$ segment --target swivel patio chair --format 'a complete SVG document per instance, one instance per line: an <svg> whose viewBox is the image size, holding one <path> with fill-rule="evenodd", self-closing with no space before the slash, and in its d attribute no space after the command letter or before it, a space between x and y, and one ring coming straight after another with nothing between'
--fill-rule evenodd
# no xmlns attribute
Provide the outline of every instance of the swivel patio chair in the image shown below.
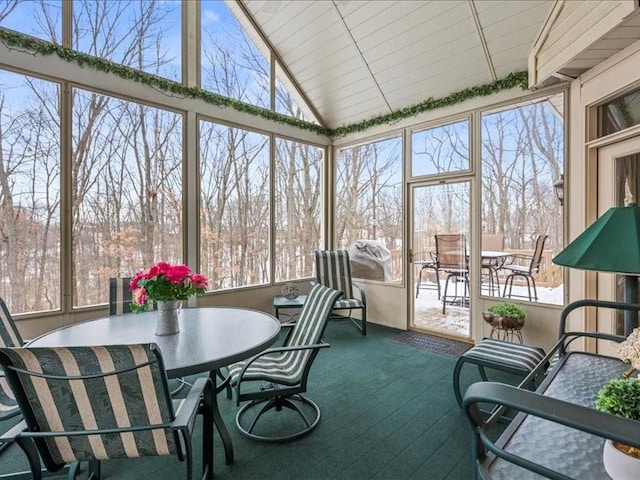
<svg viewBox="0 0 640 480"><path fill-rule="evenodd" d="M452 304L457 303L461 306L467 306L468 299L469 279L468 257L466 247L466 239L464 234L437 234L435 238L437 265L439 270L445 272L447 275L442 296L442 313L445 314L447 301ZM453 298L449 300L448 292L449 282L453 280L455 288L455 292ZM458 295L458 283L463 283L463 291L462 295Z"/></svg>
<svg viewBox="0 0 640 480"><path fill-rule="evenodd" d="M59 471L68 463L72 464L69 474L70 480L78 473L80 462L88 462L89 478L100 480L100 462L117 458L135 458L143 456L174 455L181 461L186 460L186 479L192 479L193 465L191 439L197 414L203 414L202 429L203 479L211 479L213 475L213 387L209 378L199 378L179 408L175 410L169 394L161 353L155 344L43 348L0 348L0 364L5 372L25 419L4 435L4 440L17 443L26 454L33 479L41 479L41 459L49 472Z"/></svg>
<svg viewBox="0 0 640 480"><path fill-rule="evenodd" d="M230 366L230 376L236 388L236 397L238 406L245 401L250 401L240 408L236 417L236 424L243 435L254 440L269 442L287 442L309 434L320 422L320 409L315 403L302 395L307 389L307 381L310 369L320 349L328 347L321 339L335 303L342 292L315 283L305 302L299 317L294 324L288 324L291 328L282 347L271 348L249 359ZM258 422L270 411L282 412L283 408L296 413L304 423L303 427L291 433L280 434L280 424L267 419L261 423ZM258 411L250 421L245 421L246 415ZM255 387L245 391L247 384Z"/></svg>
<svg viewBox="0 0 640 480"><path fill-rule="evenodd" d="M362 335L366 335L367 323L367 318L366 299L364 290L357 284L352 282L349 254L346 250L315 251L315 259L316 279L318 283L327 287L344 292L344 296L335 303L334 312L348 310L348 316L334 315L330 318L334 320L349 319L361 331ZM361 319L354 318L352 315L353 310L361 310ZM353 293L354 287L358 290L360 298L356 298Z"/></svg>
<svg viewBox="0 0 640 480"><path fill-rule="evenodd" d="M527 281L528 297L529 301L532 301L531 289L533 286L533 298L536 302L538 299L534 275L540 271L542 260L542 256L545 243L548 237L547 235L539 235L536 240L533 255L512 255L510 259L511 263L503 265L503 269L512 272L506 277L505 282L503 296L510 298L513 296L523 296L512 294L513 280L517 277L523 278ZM509 291L507 295L507 286L509 286Z"/></svg>

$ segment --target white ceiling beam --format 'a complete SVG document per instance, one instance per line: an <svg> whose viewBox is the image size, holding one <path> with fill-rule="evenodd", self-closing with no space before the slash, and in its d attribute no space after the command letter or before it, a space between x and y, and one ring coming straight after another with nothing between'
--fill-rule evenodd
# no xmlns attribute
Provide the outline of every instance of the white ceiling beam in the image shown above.
<svg viewBox="0 0 640 480"><path fill-rule="evenodd" d="M474 0L468 0L468 2L476 27L480 41L482 47L485 55L489 72L493 81L497 81L497 76L495 70L488 47L487 43L478 14L476 6Z"/></svg>
<svg viewBox="0 0 640 480"><path fill-rule="evenodd" d="M354 37L350 29L346 23L342 15L338 6L339 0L332 0L333 7L337 15L347 34L351 40L355 49L357 50L358 56L361 60L364 67L368 73L373 83L376 87L379 93L381 98L391 114L392 109L383 92L377 80L365 58L360 47Z"/></svg>

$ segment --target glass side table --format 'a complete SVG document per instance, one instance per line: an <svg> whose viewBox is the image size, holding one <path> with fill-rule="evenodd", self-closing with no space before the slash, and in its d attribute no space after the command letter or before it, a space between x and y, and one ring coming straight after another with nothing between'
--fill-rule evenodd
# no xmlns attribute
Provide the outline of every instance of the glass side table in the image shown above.
<svg viewBox="0 0 640 480"><path fill-rule="evenodd" d="M299 310L303 307L307 297L307 295L300 295L293 299L288 299L283 296L275 296L273 300L273 308L275 317L282 321L282 320L290 322L295 321L299 313ZM298 310L294 312L281 312L281 310ZM279 318L281 314L286 317L283 319Z"/></svg>

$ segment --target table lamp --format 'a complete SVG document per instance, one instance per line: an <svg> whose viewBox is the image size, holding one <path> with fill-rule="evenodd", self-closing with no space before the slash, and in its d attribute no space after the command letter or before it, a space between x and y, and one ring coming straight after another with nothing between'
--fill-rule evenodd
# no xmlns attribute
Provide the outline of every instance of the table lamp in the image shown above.
<svg viewBox="0 0 640 480"><path fill-rule="evenodd" d="M553 263L563 266L587 270L615 273L624 275L624 303L638 303L638 275L640 275L640 208L636 203L631 203L627 206L621 207L612 207L601 216L581 234L552 259ZM624 311L624 333L626 337L638 324L637 313L630 311Z"/></svg>

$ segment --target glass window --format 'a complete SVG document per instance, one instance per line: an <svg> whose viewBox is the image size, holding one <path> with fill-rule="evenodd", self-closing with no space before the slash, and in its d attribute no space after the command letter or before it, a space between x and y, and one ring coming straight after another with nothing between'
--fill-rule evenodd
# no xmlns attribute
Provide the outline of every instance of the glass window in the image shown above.
<svg viewBox="0 0 640 480"><path fill-rule="evenodd" d="M62 0L0 0L0 26L6 28L10 29L47 41L52 41L62 45Z"/></svg>
<svg viewBox="0 0 640 480"><path fill-rule="evenodd" d="M402 137L396 137L341 150L337 154L336 194L336 239L338 247L348 249L353 253L357 250L356 241L369 240L373 242L361 242L362 247L376 249L385 262L379 262L377 267L368 272L364 268L360 277L386 281L399 281L402 277L403 220L402 181Z"/></svg>
<svg viewBox="0 0 640 480"><path fill-rule="evenodd" d="M268 283L270 279L269 268L269 224L269 136L201 120L200 125L200 171L201 181L200 242L201 262L200 271L209 278L209 289L215 290Z"/></svg>
<svg viewBox="0 0 640 480"><path fill-rule="evenodd" d="M469 153L469 122L465 120L459 122L443 125L412 133L412 150L411 173L412 177L430 175L469 170L470 166Z"/></svg>
<svg viewBox="0 0 640 480"><path fill-rule="evenodd" d="M73 301L74 307L105 303L108 299L108 278L129 276L157 261L182 262L182 116L179 114L78 89L73 89L72 145Z"/></svg>
<svg viewBox="0 0 640 480"><path fill-rule="evenodd" d="M609 102L597 108L599 120L598 125L598 137L608 135L636 125L640 123L640 89L636 89Z"/></svg>
<svg viewBox="0 0 640 480"><path fill-rule="evenodd" d="M80 51L124 65L177 81L181 79L181 2L177 0L154 1L150 0L107 1L103 0L73 0L73 48Z"/></svg>
<svg viewBox="0 0 640 480"><path fill-rule="evenodd" d="M26 76L0 71L0 294L13 314L48 310L60 309L60 123L58 108L60 91L59 85Z"/></svg>
<svg viewBox="0 0 640 480"><path fill-rule="evenodd" d="M202 0L201 5L201 78L202 88L225 96L268 109L270 109L270 63L266 60L268 54L265 46L259 50L222 0Z"/></svg>
<svg viewBox="0 0 640 480"><path fill-rule="evenodd" d="M314 252L321 247L321 213L322 209L321 198L321 175L324 153L324 149L293 141L277 138L276 143L275 176L275 232L276 248L275 255L276 281L284 281L293 279L314 277Z"/></svg>
<svg viewBox="0 0 640 480"><path fill-rule="evenodd" d="M298 119L317 124L319 123L311 111L306 106L305 102L295 91L292 85L287 81L284 72L276 62L275 103L275 108L276 112Z"/></svg>
<svg viewBox="0 0 640 480"><path fill-rule="evenodd" d="M499 281L507 280L507 276L513 272L512 265L523 267L525 275L513 277L513 286L506 290L515 298L534 299L536 293L541 303L564 304L564 296L562 268L552 264L551 258L563 248L563 208L555 193L554 184L564 172L564 101L562 93L547 98L497 111L486 113L482 116L482 214L483 250L495 250L497 242L510 254L500 271ZM535 251L536 241L540 235L548 236L544 244L540 266L535 266ZM532 277L535 282L537 292L526 284Z"/></svg>

